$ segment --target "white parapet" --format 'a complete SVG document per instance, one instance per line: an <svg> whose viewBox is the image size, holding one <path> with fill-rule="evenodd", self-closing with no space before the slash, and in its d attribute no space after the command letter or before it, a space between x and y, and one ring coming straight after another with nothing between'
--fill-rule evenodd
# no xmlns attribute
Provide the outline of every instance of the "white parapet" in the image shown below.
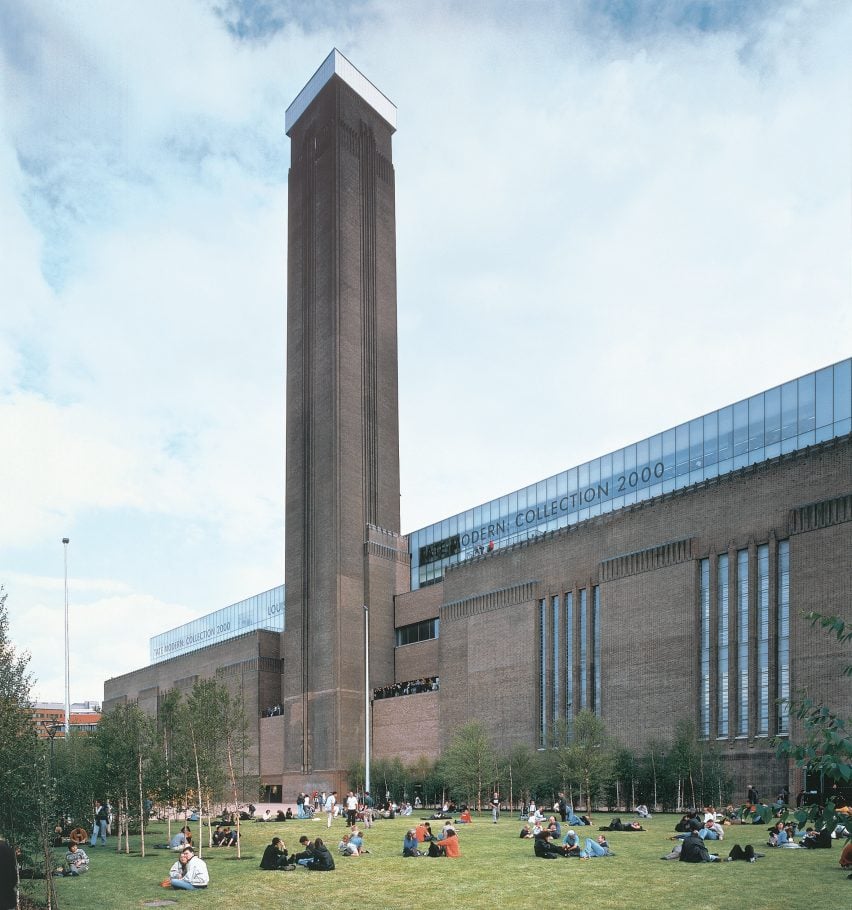
<svg viewBox="0 0 852 910"><path fill-rule="evenodd" d="M335 47L288 108L285 115L285 130L288 135L295 124L328 81L335 75L339 77L379 114L391 127L395 132L397 124L397 107L346 58Z"/></svg>

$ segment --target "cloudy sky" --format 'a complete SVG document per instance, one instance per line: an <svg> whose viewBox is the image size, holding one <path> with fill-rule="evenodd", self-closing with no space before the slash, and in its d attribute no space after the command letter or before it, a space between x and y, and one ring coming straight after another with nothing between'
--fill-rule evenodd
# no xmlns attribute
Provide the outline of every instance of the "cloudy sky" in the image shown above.
<svg viewBox="0 0 852 910"><path fill-rule="evenodd" d="M36 698L63 700L63 536L69 536L72 700L102 699L104 679L147 664L149 636L283 582L284 338L288 140L284 133L284 110L335 45L400 109L396 137L402 504L403 531L414 529L851 354L849 52L852 6L842 0L556 0L439 2L308 0L0 0L0 566L14 642L31 652Z"/></svg>

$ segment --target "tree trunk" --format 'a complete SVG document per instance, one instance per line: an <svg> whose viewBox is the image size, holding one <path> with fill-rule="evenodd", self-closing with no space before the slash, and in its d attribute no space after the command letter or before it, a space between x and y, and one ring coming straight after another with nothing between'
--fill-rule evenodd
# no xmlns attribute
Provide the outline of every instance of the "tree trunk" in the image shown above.
<svg viewBox="0 0 852 910"><path fill-rule="evenodd" d="M138 758L138 783L139 797L140 819L140 842L141 856L145 858L145 818L142 781L142 756L140 751Z"/></svg>
<svg viewBox="0 0 852 910"><path fill-rule="evenodd" d="M200 772L196 739L193 726L190 722L191 735L196 776L198 801L198 854L201 858L202 848L203 826L202 822L203 808L201 783Z"/></svg>
<svg viewBox="0 0 852 910"><path fill-rule="evenodd" d="M226 738L226 747L229 771L231 780L232 790L236 812L237 848L237 855L238 861L241 857L241 850L240 813L239 809L236 779L233 764L233 758L232 741L229 734Z"/></svg>

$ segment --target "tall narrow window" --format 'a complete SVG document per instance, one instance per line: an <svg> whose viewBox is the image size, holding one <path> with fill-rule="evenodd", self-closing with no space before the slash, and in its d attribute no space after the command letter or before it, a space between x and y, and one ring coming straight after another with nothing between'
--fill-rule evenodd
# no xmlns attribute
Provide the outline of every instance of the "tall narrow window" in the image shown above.
<svg viewBox="0 0 852 910"><path fill-rule="evenodd" d="M782 734L789 734L790 663L789 648L789 541L781 541L778 546L778 589L777 652L778 682L777 694L778 702L777 733Z"/></svg>
<svg viewBox="0 0 852 910"><path fill-rule="evenodd" d="M699 565L700 634L700 688L699 711L699 730L702 738L709 738L710 734L710 584L710 559L701 559Z"/></svg>
<svg viewBox="0 0 852 910"><path fill-rule="evenodd" d="M728 590L729 558L726 554L719 557L717 565L717 613L718 617L717 654L717 736L722 737L729 736L729 601Z"/></svg>
<svg viewBox="0 0 852 910"><path fill-rule="evenodd" d="M539 636L540 640L539 655L539 700L540 704L539 719L539 747L543 749L546 745L547 725L547 695L548 689L546 683L547 646L546 627L547 623L546 610L546 599L539 599Z"/></svg>
<svg viewBox="0 0 852 910"><path fill-rule="evenodd" d="M743 736L748 734L748 719L749 706L748 687L749 667L748 663L749 645L748 637L749 631L749 597L748 550L739 550L737 554L737 673L738 701L737 734Z"/></svg>
<svg viewBox="0 0 852 910"><path fill-rule="evenodd" d="M757 550L757 639L756 660L757 682L757 735L766 736L769 732L769 703L770 699L769 686L769 549L767 545L760 545Z"/></svg>
<svg viewBox="0 0 852 910"><path fill-rule="evenodd" d="M601 648L600 617L600 586L595 585L593 589L592 604L592 636L593 642L592 671L591 675L593 688L592 697L592 711L599 716L601 712Z"/></svg>
<svg viewBox="0 0 852 910"><path fill-rule="evenodd" d="M588 699L587 660L587 593L586 589L581 589L579 593L580 597L579 635L580 665L580 709L586 709L589 707Z"/></svg>
<svg viewBox="0 0 852 910"><path fill-rule="evenodd" d="M565 639L566 661L565 697L565 716L570 726L573 716L573 592L567 592L564 597L565 603Z"/></svg>
<svg viewBox="0 0 852 910"><path fill-rule="evenodd" d="M561 692L560 669L560 646L561 642L560 627L560 599L557 595L552 597L551 606L553 627L552 632L552 669L551 673L552 681L552 720L554 724L559 718L559 705Z"/></svg>

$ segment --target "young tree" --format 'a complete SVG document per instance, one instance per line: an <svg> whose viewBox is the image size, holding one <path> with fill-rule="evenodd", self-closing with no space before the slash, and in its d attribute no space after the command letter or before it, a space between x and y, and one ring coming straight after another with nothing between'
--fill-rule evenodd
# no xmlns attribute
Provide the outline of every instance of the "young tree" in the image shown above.
<svg viewBox="0 0 852 910"><path fill-rule="evenodd" d="M32 806L32 775L38 744L31 720L29 704L31 679L28 672L29 655L25 653L19 655L10 640L6 608L7 592L0 586L0 832L5 833L11 843L21 843L31 825L27 818Z"/></svg>
<svg viewBox="0 0 852 910"><path fill-rule="evenodd" d="M56 903L52 874L53 866L50 844L56 816L55 791L47 750L39 743L31 720L30 697L31 678L28 672L29 654L18 654L10 639L6 607L7 591L0 585L0 831L13 846L18 847L31 858L36 868L42 867L45 878L47 907L52 908Z"/></svg>
<svg viewBox="0 0 852 910"><path fill-rule="evenodd" d="M125 853L129 853L129 831L131 819L138 818L141 835L141 855L145 855L145 827L144 796L147 786L147 774L154 743L154 720L134 703L116 706L102 717L95 735L95 740L101 754L101 770L100 779L103 793L109 797L116 811L117 827L117 850L121 851L121 838L123 833Z"/></svg>
<svg viewBox="0 0 852 910"><path fill-rule="evenodd" d="M675 739L669 752L667 763L671 774L677 781L676 809L684 808L688 800L691 807L697 807L695 781L700 762L700 750L694 724L687 720L681 720L676 727Z"/></svg>
<svg viewBox="0 0 852 910"><path fill-rule="evenodd" d="M199 803L198 840L197 848L200 853L202 845L203 818L206 807L208 819L212 813L212 801L223 794L225 781L225 765L221 724L222 716L222 687L213 679L201 679L196 681L187 699L185 720L189 736Z"/></svg>
<svg viewBox="0 0 852 910"><path fill-rule="evenodd" d="M224 745L232 796L236 810L239 802L236 767L241 765L248 747L248 726L241 695L232 696L226 687L219 685L220 703L220 729ZM241 859L240 814L237 810L236 815L237 839L237 858Z"/></svg>
<svg viewBox="0 0 852 910"><path fill-rule="evenodd" d="M171 689L164 693L159 702L155 737L156 741L151 764L151 791L157 800L166 804L169 810L167 814L167 840L171 839L172 810L176 804L185 806L190 776L190 749L185 719L186 711L179 690Z"/></svg>
<svg viewBox="0 0 852 910"><path fill-rule="evenodd" d="M496 755L484 725L480 722L474 721L466 724L456 730L447 749L441 759L441 765L450 788L457 793L464 795L469 803L481 808L483 787L493 783L496 764Z"/></svg>
<svg viewBox="0 0 852 910"><path fill-rule="evenodd" d="M803 694L790 702L791 715L802 722L803 735L799 741L776 740L777 755L792 759L798 767L807 768L812 772L823 774L831 780L848 785L852 782L852 737L850 733L850 720L828 706L819 703ZM836 804L830 800L823 806L810 806L793 813L800 825L810 820L822 827L835 827L839 821L847 822L836 814ZM852 629L847 622L836 616L828 616L812 611L804 615L815 626L819 626L831 634L843 645L852 641ZM852 662L842 670L844 676L852 677Z"/></svg>
<svg viewBox="0 0 852 910"><path fill-rule="evenodd" d="M585 791L589 812L597 794L605 787L613 773L615 750L614 742L607 732L603 720L588 710L578 712L573 725L573 739L570 749L570 776L580 785L581 795Z"/></svg>

